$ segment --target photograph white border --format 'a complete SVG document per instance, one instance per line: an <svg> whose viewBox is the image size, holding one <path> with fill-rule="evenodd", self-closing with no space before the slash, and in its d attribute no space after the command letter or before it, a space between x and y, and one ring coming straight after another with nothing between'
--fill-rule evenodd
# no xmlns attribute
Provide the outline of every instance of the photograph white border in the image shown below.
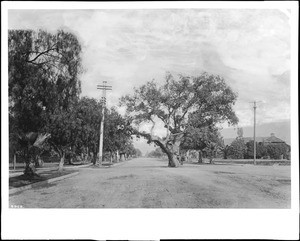
<svg viewBox="0 0 300 241"><path fill-rule="evenodd" d="M298 3L286 1L280 2L274 2L115 2L111 3L103 2L2 2L1 15L1 45L2 50L1 59L1 122L1 180L2 190L1 195L2 205L1 226L3 239L120 239L143 240L176 239L238 239L242 238L249 239L298 239L299 235L299 173L298 98L298 26L299 17ZM291 9L291 23L292 27L291 44L291 131L291 144L292 148L291 161L292 197L291 209L14 209L8 208L8 138L8 72L7 34L8 26L7 22L9 9L149 9L180 8L258 8L262 9L275 8Z"/></svg>

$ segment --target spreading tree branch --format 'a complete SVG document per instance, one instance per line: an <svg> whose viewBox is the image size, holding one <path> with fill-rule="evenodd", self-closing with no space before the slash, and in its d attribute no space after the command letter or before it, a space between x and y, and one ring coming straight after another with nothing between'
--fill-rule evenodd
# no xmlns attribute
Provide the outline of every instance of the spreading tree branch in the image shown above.
<svg viewBox="0 0 300 241"><path fill-rule="evenodd" d="M48 49L42 52L38 52L40 53L34 58L30 60L27 60L27 62L32 63L36 60L41 56L50 52L51 51L55 50L54 46L58 45L56 44L58 43L55 44Z"/></svg>

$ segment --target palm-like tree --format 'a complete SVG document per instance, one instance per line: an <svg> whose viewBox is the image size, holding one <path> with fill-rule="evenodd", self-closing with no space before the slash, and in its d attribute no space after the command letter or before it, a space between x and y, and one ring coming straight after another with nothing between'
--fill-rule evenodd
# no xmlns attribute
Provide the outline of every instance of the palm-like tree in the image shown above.
<svg viewBox="0 0 300 241"><path fill-rule="evenodd" d="M21 135L19 134L17 138L21 149L22 155L24 156L26 165L24 172L25 175L32 177L36 175L34 166L32 165L32 161L38 152L40 150L43 148L46 141L50 136L51 135L47 133L45 134L34 132L29 132L29 133Z"/></svg>

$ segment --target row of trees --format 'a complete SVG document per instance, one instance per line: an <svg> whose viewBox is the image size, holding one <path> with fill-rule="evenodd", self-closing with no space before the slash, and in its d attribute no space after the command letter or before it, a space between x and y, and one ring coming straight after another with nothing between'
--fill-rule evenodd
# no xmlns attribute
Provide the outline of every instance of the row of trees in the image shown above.
<svg viewBox="0 0 300 241"><path fill-rule="evenodd" d="M85 158L96 158L99 144L99 135L102 104L95 99L86 97L80 98L81 87L80 80L80 75L83 71L81 60L81 46L75 35L61 30L54 34L43 31L19 30L12 30L8 32L9 80L9 129L10 155L18 154L26 161L25 173L29 175L33 174L30 162L39 160L43 152L54 153L60 157L60 170L67 156L71 163L76 155L81 155ZM111 159L117 152L128 156L137 154L137 150L133 146L130 133L117 126L126 126L126 120L113 108L109 110L105 110L106 114L104 150L110 153Z"/></svg>
<svg viewBox="0 0 300 241"><path fill-rule="evenodd" d="M72 34L62 31L52 34L42 31L9 31L9 74L10 122L10 138L11 146L18 150L18 145L13 145L18 140L23 139L23 145L32 147L32 154L27 147L27 157L34 156L42 149L42 144L47 138L52 147L60 157L62 164L66 155L73 156L77 153L92 153L96 156L98 140L99 121L101 116L101 104L94 99L86 98L79 99L80 87L79 77L82 72L81 59L81 47L76 37ZM222 77L204 73L196 77L192 76L180 75L176 79L172 74L168 73L163 84L159 85L153 80L135 89L133 94L124 96L120 100L120 105L126 107L126 113L125 117L120 116L115 109L106 110L106 123L104 143L104 149L110 153L112 159L117 152L133 156L135 152L131 140L131 136L143 137L160 148L167 156L171 167L179 166L180 155L184 155L188 150L198 150L201 158L203 150L213 157L217 150L222 148L222 138L218 129L219 124L226 122L231 126L239 123L233 108L238 95L227 85ZM166 131L166 136L155 136L155 127L158 122L162 123ZM150 132L140 131L139 127L146 123L152 123ZM34 133L29 138L27 133Z"/></svg>
<svg viewBox="0 0 300 241"><path fill-rule="evenodd" d="M224 157L225 159L229 158L234 159L253 159L254 157L254 141L250 141L246 143L245 142L243 138L236 138L230 145L225 147L224 150ZM283 143L275 143L277 144L258 142L260 143L256 143L256 157L260 159L261 158L266 159L270 158L271 159L279 159L283 158L285 159L289 159L289 156L290 148L287 144Z"/></svg>

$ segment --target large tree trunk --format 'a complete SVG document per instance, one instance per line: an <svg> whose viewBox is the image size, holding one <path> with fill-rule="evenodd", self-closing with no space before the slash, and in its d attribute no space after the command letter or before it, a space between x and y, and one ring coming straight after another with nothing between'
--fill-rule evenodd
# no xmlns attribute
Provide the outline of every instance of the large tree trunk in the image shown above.
<svg viewBox="0 0 300 241"><path fill-rule="evenodd" d="M116 151L116 161L118 164L119 160L119 153L120 152Z"/></svg>
<svg viewBox="0 0 300 241"><path fill-rule="evenodd" d="M158 141L156 141L156 144L161 148L163 152L167 154L168 160L168 167L176 167L180 166L180 161L179 148L179 144L181 143L174 143L171 145L166 144L166 146L162 143Z"/></svg>
<svg viewBox="0 0 300 241"><path fill-rule="evenodd" d="M228 155L228 148L226 145L223 149L223 158L225 159L229 158L227 157Z"/></svg>
<svg viewBox="0 0 300 241"><path fill-rule="evenodd" d="M161 148L163 152L167 154L168 158L168 166L171 167L177 167L180 165L179 160L180 156L179 155L179 149L183 135L183 133L172 134L167 136L165 140L159 137L155 136L153 136L153 132L154 124L151 130L151 134L149 134L142 132L138 132L138 134L148 139L149 143L154 143ZM172 135L172 138L169 137Z"/></svg>
<svg viewBox="0 0 300 241"><path fill-rule="evenodd" d="M212 150L211 149L209 162L210 164L214 164L214 160L213 159L214 155L214 151Z"/></svg>
<svg viewBox="0 0 300 241"><path fill-rule="evenodd" d="M177 155L172 153L173 152L169 152L167 153L166 153L168 157L168 166L171 167L178 167L180 165L178 156Z"/></svg>
<svg viewBox="0 0 300 241"><path fill-rule="evenodd" d="M186 155L186 162L189 162L190 158L190 150L187 150Z"/></svg>
<svg viewBox="0 0 300 241"><path fill-rule="evenodd" d="M71 154L68 162L70 162L67 164L72 165L73 165L73 155Z"/></svg>
<svg viewBox="0 0 300 241"><path fill-rule="evenodd" d="M201 150L199 150L198 154L199 152L198 159L198 163L203 163L203 155Z"/></svg>
<svg viewBox="0 0 300 241"><path fill-rule="evenodd" d="M94 152L92 152L93 156L92 154L92 159L93 165L96 165L97 159L97 154Z"/></svg>
<svg viewBox="0 0 300 241"><path fill-rule="evenodd" d="M63 153L62 157L61 155L59 166L58 171L62 171L63 169L65 158L65 153Z"/></svg>
<svg viewBox="0 0 300 241"><path fill-rule="evenodd" d="M125 161L125 155L126 154L122 153L120 155L120 159L121 163L123 161Z"/></svg>
<svg viewBox="0 0 300 241"><path fill-rule="evenodd" d="M69 153L68 157L69 155L69 165L73 165L73 160L75 155L74 154L74 146L72 146L71 149L71 153Z"/></svg>

